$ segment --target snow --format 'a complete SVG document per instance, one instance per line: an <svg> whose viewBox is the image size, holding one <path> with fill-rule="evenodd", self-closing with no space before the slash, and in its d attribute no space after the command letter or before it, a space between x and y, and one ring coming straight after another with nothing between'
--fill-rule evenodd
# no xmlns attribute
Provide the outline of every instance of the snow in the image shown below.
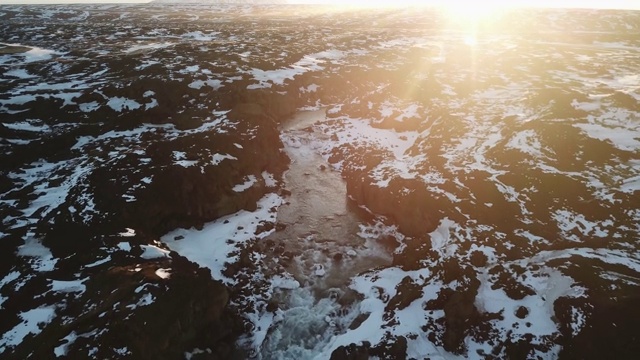
<svg viewBox="0 0 640 360"><path fill-rule="evenodd" d="M419 314L423 314L422 303L436 297L439 287L435 284L426 286L423 291L423 297L402 310L396 311L397 326L388 326L385 317L385 308L389 300L395 296L397 285L407 276L420 283L431 276L428 268L415 271L407 271L394 267L390 267L377 271L369 272L354 278L350 287L364 297L358 308L358 314L369 314L368 318L357 328L348 330L344 333L334 336L314 359L328 358L333 350L341 346L368 341L372 344L378 343L389 333L395 335L404 336L418 332L425 318ZM410 345L413 351L422 351L416 358L424 358L428 356L440 356L445 351L435 347L423 339L414 340L407 338L408 342L416 341L419 343ZM414 354L407 354L411 356L417 356Z"/></svg>
<svg viewBox="0 0 640 360"><path fill-rule="evenodd" d="M30 236L25 239L25 244L20 246L17 253L20 256L31 257L32 259L31 265L34 270L40 272L44 272L53 271L58 260L59 259L54 258L50 250L46 247L38 240Z"/></svg>
<svg viewBox="0 0 640 360"><path fill-rule="evenodd" d="M133 310L139 307L145 306L149 305L153 303L155 299L153 295L150 293L145 293L138 301L136 304L132 304L125 306L129 309Z"/></svg>
<svg viewBox="0 0 640 360"><path fill-rule="evenodd" d="M140 245L141 249L142 247L143 252L140 256L141 258L146 259L151 259L164 258L169 257L169 251L160 248L156 246L150 245Z"/></svg>
<svg viewBox="0 0 640 360"><path fill-rule="evenodd" d="M419 358L427 357L450 359L462 358L447 352L429 341L421 329L426 324L428 319L436 320L445 316L442 310L424 310L423 304L436 297L443 285L430 272L428 268L411 271L392 267L373 271L356 277L352 281L351 288L365 297L359 306L359 314L369 314L367 319L358 327L333 337L316 358L321 359L329 356L334 349L340 346L367 341L373 344L379 342L387 336L404 336L408 342L408 357ZM520 300L514 300L508 297L502 288L492 289L494 280L486 270L481 270L477 278L482 282L476 299L476 307L482 312L501 312L503 319L491 320L491 327L498 330L497 339L516 339L527 334L535 335L530 342L534 344L544 342L547 337L558 333L553 304L560 296L579 297L584 296L584 289L575 285L573 280L554 269L543 266L538 272L527 271L524 283L535 291L535 295L530 295ZM422 295L403 309L395 309L392 320L386 317L389 300L396 296L398 285L406 276L418 284L422 284ZM453 226L453 222L443 220L438 230L431 234L433 242L441 248L447 243L445 230ZM471 354L481 349L489 354L493 348L485 343L476 343L471 336L465 340ZM516 310L522 306L526 307L530 314L524 319L516 318ZM576 322L574 331L579 331L583 322ZM551 353L556 353L560 348L551 348ZM489 249L490 260L493 256L493 250Z"/></svg>
<svg viewBox="0 0 640 360"><path fill-rule="evenodd" d="M195 166L197 165L197 161L193 160L178 160L180 161L175 161L174 164L184 167L188 167Z"/></svg>
<svg viewBox="0 0 640 360"><path fill-rule="evenodd" d="M623 180L622 183L622 187L621 185L620 190L626 193L633 193L637 191L640 191L640 175L638 175Z"/></svg>
<svg viewBox="0 0 640 360"><path fill-rule="evenodd" d="M117 245L117 246L120 250L128 252L132 250L130 243L128 242L119 242Z"/></svg>
<svg viewBox="0 0 640 360"><path fill-rule="evenodd" d="M5 275L0 282L0 289L6 285L7 284L19 278L20 276L20 272L18 271L13 271Z"/></svg>
<svg viewBox="0 0 640 360"><path fill-rule="evenodd" d="M581 310L574 307L572 307L571 310L571 320L570 325L572 330L572 334L573 336L577 336L582 329L583 329L586 324L586 314Z"/></svg>
<svg viewBox="0 0 640 360"><path fill-rule="evenodd" d="M264 342L268 332L274 322L276 322L276 314L269 312L261 313L251 312L243 314L254 326L252 344L253 349L259 349ZM249 357L254 357L251 353Z"/></svg>
<svg viewBox="0 0 640 360"><path fill-rule="evenodd" d="M314 93L318 90L320 86L316 84L311 84L306 87L300 87L300 91L303 93Z"/></svg>
<svg viewBox="0 0 640 360"><path fill-rule="evenodd" d="M200 89L205 86L211 87L213 90L217 90L223 86L221 80L215 79L210 79L206 80L198 80L194 81L187 86L194 89Z"/></svg>
<svg viewBox="0 0 640 360"><path fill-rule="evenodd" d="M21 274L17 271L13 271L9 273L1 280L0 281L0 290L6 285L11 282L19 278ZM7 298L6 298L1 295L0 296L0 309L2 309L2 305Z"/></svg>
<svg viewBox="0 0 640 360"><path fill-rule="evenodd" d="M155 273L159 278L164 279L169 279L171 275L170 270L172 269L168 268L160 268L155 271Z"/></svg>
<svg viewBox="0 0 640 360"><path fill-rule="evenodd" d="M588 102L580 102L575 99L574 99L571 104L574 109L580 110L588 112L594 111L600 109L602 105L600 101Z"/></svg>
<svg viewBox="0 0 640 360"><path fill-rule="evenodd" d="M196 348L189 352L185 352L184 355L186 360L192 360L195 355L199 355L207 353L210 354L213 352L209 349L207 349L203 350L198 348Z"/></svg>
<svg viewBox="0 0 640 360"><path fill-rule="evenodd" d="M187 155L185 152L179 151L173 151L172 153L172 157L174 161L174 164L184 167L196 166L197 162L198 161L193 160L187 160Z"/></svg>
<svg viewBox="0 0 640 360"><path fill-rule="evenodd" d="M274 289L280 289L291 290L296 289L300 287L300 283L296 280L289 274L282 275L276 275L271 278L271 287Z"/></svg>
<svg viewBox="0 0 640 360"><path fill-rule="evenodd" d="M129 228L125 228L125 231L120 233L119 232L119 236L124 237L132 237L136 236L136 233L134 229Z"/></svg>
<svg viewBox="0 0 640 360"><path fill-rule="evenodd" d="M211 32L207 34L205 34L200 31L195 31L193 32L189 32L184 34L183 37L189 39L191 39L199 41L211 41L217 38L220 33L221 32Z"/></svg>
<svg viewBox="0 0 640 360"><path fill-rule="evenodd" d="M42 132L49 131L50 127L45 124L37 124L38 122L34 120L28 120L26 121L17 122L11 123L3 123L4 127L14 130L24 131L37 132Z"/></svg>
<svg viewBox="0 0 640 360"><path fill-rule="evenodd" d="M111 256L109 255L104 258L105 259L100 259L92 263L85 265L85 268L90 268L98 266L108 262L111 261Z"/></svg>
<svg viewBox="0 0 640 360"><path fill-rule="evenodd" d="M189 73L194 73L199 71L200 67L199 65L193 65L191 66L187 66L184 70L184 72Z"/></svg>
<svg viewBox="0 0 640 360"><path fill-rule="evenodd" d="M63 343L60 345L54 348L54 355L57 357L67 356L68 346L72 345L77 339L78 337L74 330L71 333L66 336L62 339Z"/></svg>
<svg viewBox="0 0 640 360"><path fill-rule="evenodd" d="M297 76L310 71L320 71L325 68L321 65L327 60L339 60L345 56L344 52L337 50L330 50L303 56L302 59L291 65L291 67L272 70L262 70L257 68L253 68L250 73L259 84L248 85L248 89L270 88L274 85L283 85L286 80L292 80Z"/></svg>
<svg viewBox="0 0 640 360"><path fill-rule="evenodd" d="M217 153L212 156L211 164L215 166L216 165L220 164L223 160L227 159L232 160L238 160L237 158L228 154L221 154Z"/></svg>
<svg viewBox="0 0 640 360"><path fill-rule="evenodd" d="M323 132L330 134L334 133L338 139L334 142L327 142L323 148L323 153L329 153L332 148L354 143L367 144L389 151L392 155L390 162L395 162L397 167L403 167L402 161L409 161L408 156L406 159L404 153L413 145L419 134L414 131L397 132L393 130L375 128L371 127L369 121L344 117L339 119L341 125L337 126L328 125L324 122L318 125Z"/></svg>
<svg viewBox="0 0 640 360"><path fill-rule="evenodd" d="M113 348L113 350L117 355L124 356L130 353L127 347L122 347L124 348Z"/></svg>
<svg viewBox="0 0 640 360"><path fill-rule="evenodd" d="M0 354L9 347L13 347L19 345L27 335L38 335L42 330L41 326L43 326L51 322L55 316L55 307L41 307L20 313L19 316L22 321L12 329L5 333L0 340Z"/></svg>
<svg viewBox="0 0 640 360"><path fill-rule="evenodd" d="M199 164L198 160L188 160L186 152L177 151L173 151L174 164L184 167L188 167L195 166ZM214 166L219 164L222 160L229 159L236 160L238 159L227 154L214 154L211 159L210 164Z"/></svg>
<svg viewBox="0 0 640 360"><path fill-rule="evenodd" d="M94 101L93 102L85 103L78 104L79 110L83 112L91 112L96 110L101 107L100 106L98 102Z"/></svg>
<svg viewBox="0 0 640 360"><path fill-rule="evenodd" d="M395 120L401 122L405 119L418 118L420 117L420 112L419 114L420 106L417 104L411 104L406 107L406 108L402 110L401 114L397 117L396 116Z"/></svg>
<svg viewBox="0 0 640 360"><path fill-rule="evenodd" d="M454 255L457 249L457 245L451 243L450 238L450 230L458 225L447 218L443 218L440 222L439 226L434 231L429 234L431 239L431 245L432 249L439 253L441 257L449 257Z"/></svg>
<svg viewBox="0 0 640 360"><path fill-rule="evenodd" d="M87 87L85 80L72 80L64 82L56 82L52 83L44 82L39 82L41 83L27 85L20 88L20 92L50 91L48 90L56 91L76 89L83 89Z"/></svg>
<svg viewBox="0 0 640 360"><path fill-rule="evenodd" d="M257 183L257 179L255 175L251 175L247 176L245 181L244 183L235 185L232 189L233 191L238 192L243 192L248 189L250 188Z"/></svg>
<svg viewBox="0 0 640 360"><path fill-rule="evenodd" d="M152 98L150 103L145 103L145 110L148 110L155 107L159 106L159 104L155 98Z"/></svg>
<svg viewBox="0 0 640 360"><path fill-rule="evenodd" d="M173 125L155 125L146 124L131 130L125 130L119 131L113 130L102 134L96 137L90 136L80 136L72 149L80 149L89 144L99 143L117 139L125 139L131 142L135 142L140 140L140 136L148 132L156 132L162 129L171 129Z"/></svg>
<svg viewBox="0 0 640 360"><path fill-rule="evenodd" d="M526 230L518 229L514 231L514 234L525 238L532 244L540 243L549 244L549 242L544 238L540 236L533 234L530 231Z"/></svg>
<svg viewBox="0 0 640 360"><path fill-rule="evenodd" d="M161 43L152 43L140 44L134 45L124 50L125 54L126 53L138 52L146 50L155 50L169 47L175 45L174 43L168 42L165 42Z"/></svg>
<svg viewBox="0 0 640 360"><path fill-rule="evenodd" d="M160 64L160 62L156 60L152 60L144 59L146 60L142 60L140 65L136 66L135 70L140 71L145 69L153 65Z"/></svg>
<svg viewBox="0 0 640 360"><path fill-rule="evenodd" d="M254 212L242 210L234 214L222 217L204 226L202 230L192 229L177 229L161 237L161 241L174 251L201 266L209 269L214 279L220 280L228 284L232 283L232 279L222 275L227 263L237 262L238 256L233 254L239 244L255 239L261 239L271 234L274 230L254 235L260 221L268 221L275 222L275 214L268 210L283 204L283 199L276 194L270 193L258 201L257 208ZM185 237L179 241L174 239L180 236Z"/></svg>
<svg viewBox="0 0 640 360"><path fill-rule="evenodd" d="M537 263L548 261L555 259L568 258L575 256L599 260L606 263L614 265L621 265L626 267L635 272L640 273L640 254L635 253L635 256L631 256L626 252L619 250L614 250L601 248L597 249L583 248L572 248L570 249L562 250L542 251L536 254L531 260Z"/></svg>
<svg viewBox="0 0 640 360"><path fill-rule="evenodd" d="M52 50L29 46L27 45L18 44L2 43L0 41L0 45L12 47L25 47L30 49L25 52L12 54L8 55L0 56L0 65L9 61L13 58L18 57L22 58L22 64L26 64L40 61L44 61L52 59L54 55L62 55L59 52Z"/></svg>
<svg viewBox="0 0 640 360"><path fill-rule="evenodd" d="M540 143L534 130L526 130L517 133L511 138L505 147L510 148L516 149L526 154L536 157L541 158L544 156L542 152L542 147Z"/></svg>
<svg viewBox="0 0 640 360"><path fill-rule="evenodd" d="M15 77L19 79L26 79L35 78L36 76L29 73L24 69L18 69L13 69L5 72L3 76Z"/></svg>
<svg viewBox="0 0 640 360"><path fill-rule="evenodd" d="M575 213L565 209L555 210L552 216L557 223L564 236L564 239L579 242L582 240L579 236L575 234L576 231L584 236L606 238L609 234L607 228L613 225L613 221L609 220L598 222L594 222L587 220L583 214Z"/></svg>
<svg viewBox="0 0 640 360"><path fill-rule="evenodd" d="M478 277L481 283L476 299L476 306L479 311L494 312L500 312L503 317L491 321L493 327L499 330L499 337L504 339L509 338L513 340L523 338L528 334L534 335L528 341L534 345L544 343L549 336L554 336L560 332L555 321L554 302L561 297L584 297L584 289L576 285L570 277L563 275L560 271L544 266L537 270L527 270L520 277L518 281L534 290L535 294L526 296L519 300L510 299L501 287L492 285L495 280L485 271L480 273ZM479 350L489 353L492 348L485 343L477 343L468 337L469 352ZM546 355L553 358L557 357L560 347L556 346L550 348ZM516 311L523 306L528 312L525 318L521 319L516 316ZM533 259L515 262L523 266L532 263ZM577 322L574 326L581 326Z"/></svg>
<svg viewBox="0 0 640 360"><path fill-rule="evenodd" d="M124 110L134 110L140 108L142 104L140 104L134 100L122 97L114 97L109 99L107 105L115 111L120 112Z"/></svg>
<svg viewBox="0 0 640 360"><path fill-rule="evenodd" d="M66 281L58 280L52 280L51 287L51 291L68 293L75 292L83 293L86 289L86 287L83 283L89 278L84 278L86 279Z"/></svg>
<svg viewBox="0 0 640 360"><path fill-rule="evenodd" d="M606 126L602 124L594 123L580 123L573 125L582 130L589 136L596 139L605 141L606 140L619 149L627 151L634 151L640 148L640 141L637 136L640 127Z"/></svg>
<svg viewBox="0 0 640 360"><path fill-rule="evenodd" d="M264 181L266 187L275 187L277 186L277 182L273 174L270 173L266 171L263 171L262 174L261 174Z"/></svg>

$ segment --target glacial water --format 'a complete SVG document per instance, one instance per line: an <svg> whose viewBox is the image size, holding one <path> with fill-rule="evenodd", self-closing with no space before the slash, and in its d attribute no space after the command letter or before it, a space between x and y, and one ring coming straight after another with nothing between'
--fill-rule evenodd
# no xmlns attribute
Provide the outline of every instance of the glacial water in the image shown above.
<svg viewBox="0 0 640 360"><path fill-rule="evenodd" d="M276 295L281 311L281 320L271 328L263 345L260 354L263 359L312 359L322 354L334 334L344 333L359 314L359 304L356 296L348 287L353 276L366 270L391 263L390 254L373 238L359 236L365 223L363 211L349 201L346 191L346 184L338 172L333 170L318 151L323 139L323 134L314 130L313 123L325 120L325 110L300 112L281 127L281 137L292 163L286 174L286 189L291 192L287 203L278 210L278 222L287 226L284 230L275 233L268 238L281 245L294 256L287 269L301 285L298 289L280 291Z"/></svg>

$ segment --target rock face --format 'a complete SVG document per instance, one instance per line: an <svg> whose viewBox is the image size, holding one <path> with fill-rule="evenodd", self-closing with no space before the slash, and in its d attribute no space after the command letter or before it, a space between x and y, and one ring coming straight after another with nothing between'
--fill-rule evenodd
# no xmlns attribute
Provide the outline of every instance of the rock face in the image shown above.
<svg viewBox="0 0 640 360"><path fill-rule="evenodd" d="M83 5L75 8L0 6L0 319L0 353L9 358L91 357L106 358L247 358L236 342L270 332L254 321L258 310L276 320L279 313L272 280L297 254L259 242L265 233L280 229L273 216L286 193L278 190L288 161L277 126L299 109L327 109L327 119L310 125L318 137L312 145L346 181L349 198L381 226L399 231L381 237L394 254L391 266L365 271L351 280L349 302L360 301L350 325L336 330L319 357L338 359L384 358L393 359L462 356L472 358L634 358L638 352L638 315L640 194L639 87L634 65L638 62L637 14L632 12L571 10L515 10L471 30L440 12L394 9L318 14L317 8L252 6L203 7L186 5L152 7ZM202 242L219 241L211 253L203 254L183 236L191 227ZM300 286L292 277L280 277L278 286L290 289ZM334 254L335 263L346 263L359 254ZM261 255L281 255L282 264ZM159 240L177 250L171 254Z"/></svg>

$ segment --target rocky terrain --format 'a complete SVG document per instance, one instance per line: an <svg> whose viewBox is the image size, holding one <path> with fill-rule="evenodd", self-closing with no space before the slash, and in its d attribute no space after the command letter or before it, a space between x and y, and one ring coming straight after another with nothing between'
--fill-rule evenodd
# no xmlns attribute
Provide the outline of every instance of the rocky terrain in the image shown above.
<svg viewBox="0 0 640 360"><path fill-rule="evenodd" d="M317 6L271 5L156 5L0 6L0 16L0 358L71 358L242 359L246 358L391 359L459 358L632 359L640 353L637 303L640 298L640 92L640 26L635 12L606 10L515 10L471 23L434 9L379 9L355 11ZM284 221L306 191L293 166L311 157L297 158L296 151L312 151L320 159L319 172L300 171L301 178L337 172L346 184L353 240L324 239L339 232L300 232L292 227L323 226ZM283 125L306 110L322 114L301 126L288 130ZM288 343L280 327L292 318L304 337ZM292 309L320 312L320 323L306 322ZM328 215L326 227L344 224ZM343 267L351 269L334 283Z"/></svg>

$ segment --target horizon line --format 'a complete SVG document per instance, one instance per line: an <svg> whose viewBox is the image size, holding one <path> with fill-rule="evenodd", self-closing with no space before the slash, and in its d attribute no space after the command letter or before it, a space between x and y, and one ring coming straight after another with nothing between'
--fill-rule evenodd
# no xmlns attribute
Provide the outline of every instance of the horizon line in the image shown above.
<svg viewBox="0 0 640 360"><path fill-rule="evenodd" d="M576 3L575 1L555 1L551 0L543 1L522 0L516 1L499 6L507 9L514 8L582 9L615 10L640 10L640 3L633 4L629 4L629 1L618 1L614 0L606 1L584 1ZM372 0L365 3L349 3L349 1L333 0L287 0L285 3L279 2L270 3L267 1L260 3L264 5L323 5L339 7L446 7L452 7L452 1L437 0L425 1L419 3L414 1L399 0L395 1L380 1ZM0 0L0 5L42 5L101 4L125 5L130 4L150 4L154 0L42 0ZM178 1L177 4L197 4L203 2L196 0L182 2ZM233 1L219 4L222 5L233 5ZM490 1L486 6L490 7L493 5ZM459 4L461 7L465 4Z"/></svg>

